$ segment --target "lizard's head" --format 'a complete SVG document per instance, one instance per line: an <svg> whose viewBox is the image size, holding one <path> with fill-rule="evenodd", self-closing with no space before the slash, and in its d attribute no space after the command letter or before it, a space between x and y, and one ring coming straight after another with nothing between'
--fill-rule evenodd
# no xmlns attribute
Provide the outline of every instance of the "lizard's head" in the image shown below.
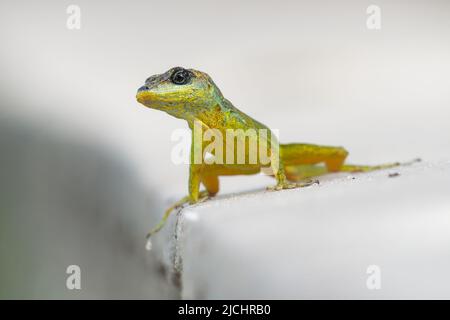
<svg viewBox="0 0 450 320"><path fill-rule="evenodd" d="M179 67L175 67L162 74L153 75L146 80L144 85L138 89L136 97L138 102L150 108L161 110L181 118L186 118L187 115L191 115L201 111L213 105L215 100L221 97L221 93L207 74L193 69L186 69Z"/></svg>

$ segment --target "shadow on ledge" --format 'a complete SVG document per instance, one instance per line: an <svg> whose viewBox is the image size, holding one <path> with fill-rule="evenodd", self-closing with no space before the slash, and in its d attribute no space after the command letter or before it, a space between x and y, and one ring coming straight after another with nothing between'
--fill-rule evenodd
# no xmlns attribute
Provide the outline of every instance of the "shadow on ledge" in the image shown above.
<svg viewBox="0 0 450 320"><path fill-rule="evenodd" d="M0 191L0 299L35 299L148 298L153 299L174 298L178 296L177 289L166 282L163 269L152 254L144 250L144 235L150 225L151 210L161 211L157 199L153 198L150 190L146 190L124 159L112 151L98 145L72 137L63 136L39 126L1 121L0 126L0 145L1 151L0 174L1 178ZM66 286L66 268L70 265L78 265L81 269L81 290L68 290Z"/></svg>

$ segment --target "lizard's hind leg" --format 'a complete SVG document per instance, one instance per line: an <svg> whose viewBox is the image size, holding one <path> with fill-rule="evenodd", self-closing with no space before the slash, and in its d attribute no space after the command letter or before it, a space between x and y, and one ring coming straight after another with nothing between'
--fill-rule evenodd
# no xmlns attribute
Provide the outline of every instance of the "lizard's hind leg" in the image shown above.
<svg viewBox="0 0 450 320"><path fill-rule="evenodd" d="M285 173L288 180L297 182L303 180L307 180L311 178L320 176L328 173L327 168L323 165L297 165L293 166L285 166Z"/></svg>
<svg viewBox="0 0 450 320"><path fill-rule="evenodd" d="M305 144L294 143L290 144L284 144L280 145L280 155L286 167L287 166L310 165L324 163L328 172L336 172L340 170L348 154L348 153L344 148L340 147Z"/></svg>
<svg viewBox="0 0 450 320"><path fill-rule="evenodd" d="M377 170L386 169L402 165L407 165L418 161L417 159L406 163L401 163L397 162L393 163L378 165L356 165L344 164L348 153L345 149L341 147L325 146L309 144L300 144L294 143L292 144L284 144L280 145L280 154L283 160L285 167L286 177L292 181L297 181L326 174L332 172L367 172Z"/></svg>

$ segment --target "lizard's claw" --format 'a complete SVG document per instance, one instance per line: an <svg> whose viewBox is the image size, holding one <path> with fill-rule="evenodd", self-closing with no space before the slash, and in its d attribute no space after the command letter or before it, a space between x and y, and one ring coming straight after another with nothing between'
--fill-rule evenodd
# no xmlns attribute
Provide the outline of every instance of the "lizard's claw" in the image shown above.
<svg viewBox="0 0 450 320"><path fill-rule="evenodd" d="M201 203L206 201L211 198L210 196L206 195L198 199L199 200L195 203Z"/></svg>
<svg viewBox="0 0 450 320"><path fill-rule="evenodd" d="M272 191L278 191L284 189L289 189L305 187L310 186L314 184L319 184L319 181L317 180L310 180L305 182L301 182L295 183L297 182L291 182L285 181L287 182L280 183L274 186L271 186L267 187L267 190Z"/></svg>
<svg viewBox="0 0 450 320"><path fill-rule="evenodd" d="M201 191L199 194L199 195L198 199L194 201L192 200L189 201L190 204L194 204L201 203L211 198L208 192L206 191Z"/></svg>

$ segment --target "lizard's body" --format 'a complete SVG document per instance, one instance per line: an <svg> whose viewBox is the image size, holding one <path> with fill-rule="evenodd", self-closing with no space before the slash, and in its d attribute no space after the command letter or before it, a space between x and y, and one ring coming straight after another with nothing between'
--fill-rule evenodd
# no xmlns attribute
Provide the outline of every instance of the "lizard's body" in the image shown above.
<svg viewBox="0 0 450 320"><path fill-rule="evenodd" d="M161 229L170 212L176 207L188 202L193 203L197 202L206 196L214 196L219 190L219 176L224 175L257 174L265 167L271 167L278 184L273 188L277 190L305 186L312 182L298 182L311 177L321 175L328 172L349 171L368 171L396 166L398 163L389 164L378 166L363 166L343 165L348 153L343 147L322 146L310 144L280 144L278 152L274 152L273 145L278 145L274 135L269 134L266 144L271 159L270 163L248 163L241 164L213 163L194 163L193 158L196 148L201 148L202 153L206 143L197 144L192 141L188 196L182 199L169 208L158 226L150 232L149 236ZM176 67L162 74L151 76L137 92L137 100L147 107L164 111L173 116L187 121L192 131L195 125L200 124L202 132L208 129L218 130L225 137L228 129L257 130L264 129L271 133L268 127L242 112L235 107L225 98L209 76L201 71ZM205 186L206 192L200 193L200 183ZM245 151L245 158L249 158L249 150L247 145ZM225 159L228 148L223 147L223 156ZM263 143L262 138L258 138L258 143ZM322 162L326 166L317 166ZM278 162L275 168L275 157ZM238 148L233 148L236 154Z"/></svg>

